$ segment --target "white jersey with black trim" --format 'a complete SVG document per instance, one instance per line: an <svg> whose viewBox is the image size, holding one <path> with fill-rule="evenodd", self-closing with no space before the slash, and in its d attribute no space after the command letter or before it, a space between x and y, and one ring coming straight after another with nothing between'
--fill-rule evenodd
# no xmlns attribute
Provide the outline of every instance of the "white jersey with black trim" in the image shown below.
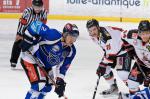
<svg viewBox="0 0 150 99"><path fill-rule="evenodd" d="M141 61L146 65L146 67L150 68L150 42L146 43L143 43L140 37L139 38L138 30L137 32L135 31L129 30L131 31L126 32L129 34L126 34L131 36L126 36L126 38L124 38L129 44L133 45L135 50L136 54Z"/></svg>
<svg viewBox="0 0 150 99"><path fill-rule="evenodd" d="M106 54L116 54L120 51L121 47L122 40L121 39L121 33L122 31L118 29L111 27L105 27L105 28L108 32L109 34L106 33L106 35L110 36L111 38L106 41L106 42L103 40L98 41L101 42L99 43L101 46L106 52Z"/></svg>
<svg viewBox="0 0 150 99"><path fill-rule="evenodd" d="M120 50L122 45L121 34L123 30L119 28L113 27L107 26L109 27L104 27L100 28L102 29L100 32L100 39L96 41L97 44L101 46L101 47L106 53L107 54L117 54Z"/></svg>
<svg viewBox="0 0 150 99"><path fill-rule="evenodd" d="M38 20L44 22L42 23L46 23L47 19L47 12L44 8L40 13L35 13L33 8L31 7L29 7L25 9L22 15L22 17L21 17L18 25L17 34L23 35L26 30L26 29L29 25L29 24L35 20Z"/></svg>
<svg viewBox="0 0 150 99"><path fill-rule="evenodd" d="M109 26L107 27L100 27L100 33L99 40L96 41L97 44L100 45L103 50L104 50L105 54L106 57L104 57L103 62L104 63L113 63L113 61L107 58L108 55L108 57L112 55L117 56L119 52L121 49L123 43L121 39L121 34L124 30L120 28L115 27L111 27ZM94 39L93 39L94 41L96 40Z"/></svg>

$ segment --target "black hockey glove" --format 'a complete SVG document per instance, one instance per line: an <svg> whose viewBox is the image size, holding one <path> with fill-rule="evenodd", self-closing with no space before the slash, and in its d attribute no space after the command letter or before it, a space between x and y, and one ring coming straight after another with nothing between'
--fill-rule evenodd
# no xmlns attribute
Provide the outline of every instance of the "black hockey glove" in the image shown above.
<svg viewBox="0 0 150 99"><path fill-rule="evenodd" d="M33 38L28 36L24 35L23 39L20 44L20 47L24 53L26 51L33 45Z"/></svg>
<svg viewBox="0 0 150 99"><path fill-rule="evenodd" d="M35 45L39 42L41 38L37 35L33 36L35 37L30 37L26 35L25 36L24 34L23 39L20 44L20 47L22 50L24 52L28 50L29 50L29 48L33 46L34 45ZM33 40L33 38L34 38L34 39Z"/></svg>
<svg viewBox="0 0 150 99"><path fill-rule="evenodd" d="M136 53L134 47L130 44L126 43L128 42L124 40L123 39L124 43L122 47L122 50L128 51L127 52L129 56L129 58L130 56L133 60L135 55L136 57Z"/></svg>
<svg viewBox="0 0 150 99"><path fill-rule="evenodd" d="M55 91L58 96L61 97L64 95L65 88L66 84L64 80L60 78L57 78L56 83L56 84L59 86L55 88Z"/></svg>
<svg viewBox="0 0 150 99"><path fill-rule="evenodd" d="M114 61L106 64L109 66L111 66L111 68L115 68L117 61L117 56L115 55L108 55L105 57L109 60Z"/></svg>
<svg viewBox="0 0 150 99"><path fill-rule="evenodd" d="M98 68L97 69L96 73L99 77L104 75L106 71L106 65L102 63L100 63Z"/></svg>
<svg viewBox="0 0 150 99"><path fill-rule="evenodd" d="M145 87L149 87L150 83L150 77L147 77L144 81L144 85Z"/></svg>

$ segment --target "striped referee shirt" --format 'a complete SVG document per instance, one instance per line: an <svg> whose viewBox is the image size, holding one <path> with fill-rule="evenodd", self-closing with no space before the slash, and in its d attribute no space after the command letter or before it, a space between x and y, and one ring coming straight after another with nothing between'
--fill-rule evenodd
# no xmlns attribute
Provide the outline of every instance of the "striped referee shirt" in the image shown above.
<svg viewBox="0 0 150 99"><path fill-rule="evenodd" d="M23 35L27 28L30 24L32 21L37 20L41 21L46 24L47 20L47 12L44 8L40 13L35 13L33 8L31 7L29 7L25 9L22 15L22 16L19 21L17 32L18 35Z"/></svg>

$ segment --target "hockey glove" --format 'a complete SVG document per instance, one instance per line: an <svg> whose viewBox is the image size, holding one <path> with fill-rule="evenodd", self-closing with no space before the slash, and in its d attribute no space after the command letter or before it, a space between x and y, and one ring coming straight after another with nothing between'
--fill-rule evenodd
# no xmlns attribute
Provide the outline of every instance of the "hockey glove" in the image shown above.
<svg viewBox="0 0 150 99"><path fill-rule="evenodd" d="M108 60L110 60L113 61L106 64L109 66L111 66L111 68L115 68L117 61L117 56L115 55L106 55L106 57L104 57Z"/></svg>
<svg viewBox="0 0 150 99"><path fill-rule="evenodd" d="M102 63L100 63L99 67L97 69L96 73L99 77L104 75L106 71L106 65Z"/></svg>
<svg viewBox="0 0 150 99"><path fill-rule="evenodd" d="M39 42L41 38L37 35L33 36L35 37L31 37L26 35L25 35L24 34L23 39L20 44L20 47L22 50L24 52L28 50L29 50L29 48L33 46L34 45L35 45Z"/></svg>
<svg viewBox="0 0 150 99"><path fill-rule="evenodd" d="M26 51L33 45L33 38L30 37L25 35L23 39L20 44L20 47L24 53Z"/></svg>
<svg viewBox="0 0 150 99"><path fill-rule="evenodd" d="M144 81L144 85L145 87L149 87L150 81L150 77L147 77Z"/></svg>
<svg viewBox="0 0 150 99"><path fill-rule="evenodd" d="M66 84L63 79L59 78L57 78L56 83L56 84L59 86L55 88L55 91L58 96L61 97L64 95L65 88Z"/></svg>
<svg viewBox="0 0 150 99"><path fill-rule="evenodd" d="M133 46L127 43L128 42L124 40L123 39L124 43L122 46L122 50L128 51L127 52L130 58L131 57L133 59L135 58L133 56L137 55L136 54L135 50Z"/></svg>

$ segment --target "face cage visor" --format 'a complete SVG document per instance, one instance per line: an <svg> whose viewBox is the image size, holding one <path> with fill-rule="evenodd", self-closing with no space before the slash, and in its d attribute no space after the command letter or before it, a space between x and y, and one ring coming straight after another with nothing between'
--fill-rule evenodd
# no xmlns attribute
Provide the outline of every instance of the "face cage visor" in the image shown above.
<svg viewBox="0 0 150 99"><path fill-rule="evenodd" d="M72 32L67 32L63 33L66 34L65 36L69 35L77 39L79 37L79 33L76 31Z"/></svg>

